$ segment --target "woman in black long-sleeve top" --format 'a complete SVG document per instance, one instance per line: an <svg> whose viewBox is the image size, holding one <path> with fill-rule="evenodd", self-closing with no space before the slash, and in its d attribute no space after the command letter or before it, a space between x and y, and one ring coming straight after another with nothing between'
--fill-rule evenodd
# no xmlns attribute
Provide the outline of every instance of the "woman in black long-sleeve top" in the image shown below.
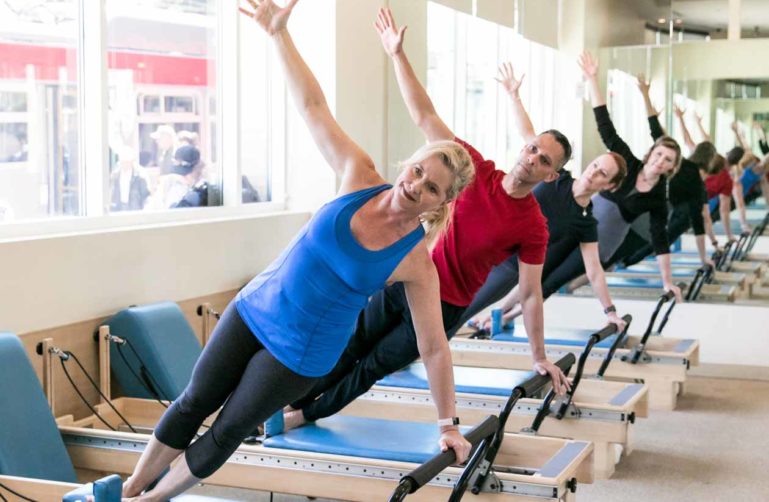
<svg viewBox="0 0 769 502"><path fill-rule="evenodd" d="M684 122L684 111L676 106L674 111L680 122L685 142L693 152L689 158L683 158L678 172L669 182L668 198L672 207L668 222L668 240L673 243L691 226L694 233L699 255L703 264L713 264L706 254L705 241L705 226L702 207L707 203L707 194L700 170L706 170L716 153L716 149L710 141L704 141L695 145ZM653 248L646 237L631 230L611 261L616 262L621 261L627 266L638 262L653 252ZM651 135L654 141L666 135L658 119L658 113L651 101L649 93L650 85L641 74L638 78L638 86L645 103Z"/></svg>
<svg viewBox="0 0 769 502"><path fill-rule="evenodd" d="M666 136L659 137L642 161L635 157L629 147L617 134L606 107L597 78L598 65L589 53L584 53L579 62L590 87L592 102L599 133L604 143L608 149L621 155L627 161L628 175L619 189L613 192L602 192L593 197L593 213L598 221L598 233L599 251L602 261L608 264L625 237L633 221L642 214L649 213L652 244L659 263L664 289L673 291L680 301L680 290L673 284L670 266L670 252L667 231L667 175L672 174L680 163L680 148L676 141ZM557 289L585 272L578 252L574 252L543 282L543 289Z"/></svg>

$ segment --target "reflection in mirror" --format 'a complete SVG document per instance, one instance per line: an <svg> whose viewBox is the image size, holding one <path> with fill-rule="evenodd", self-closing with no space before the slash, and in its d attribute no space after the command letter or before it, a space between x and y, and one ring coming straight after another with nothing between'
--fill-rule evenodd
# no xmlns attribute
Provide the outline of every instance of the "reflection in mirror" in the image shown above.
<svg viewBox="0 0 769 502"><path fill-rule="evenodd" d="M704 131L710 136L719 152L726 152L739 141L733 129L735 125L742 138L756 154L762 153L759 142L763 137L762 132L769 128L769 78L765 79L729 79L674 81L674 103L683 110L688 129L692 132L694 142L700 142L702 134L697 126L697 116L701 117ZM676 124L673 130L674 136L681 137Z"/></svg>

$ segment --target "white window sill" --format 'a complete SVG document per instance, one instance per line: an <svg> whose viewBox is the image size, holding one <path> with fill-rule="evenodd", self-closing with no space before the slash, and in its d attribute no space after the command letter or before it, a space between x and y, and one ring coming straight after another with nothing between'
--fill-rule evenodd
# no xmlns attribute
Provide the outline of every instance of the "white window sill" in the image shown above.
<svg viewBox="0 0 769 502"><path fill-rule="evenodd" d="M302 213L304 211L287 211L285 202L266 202L230 207L183 208L154 212L124 212L95 217L65 217L4 223L0 223L0 244L6 243L67 236L105 233L109 232L194 224L209 222Z"/></svg>

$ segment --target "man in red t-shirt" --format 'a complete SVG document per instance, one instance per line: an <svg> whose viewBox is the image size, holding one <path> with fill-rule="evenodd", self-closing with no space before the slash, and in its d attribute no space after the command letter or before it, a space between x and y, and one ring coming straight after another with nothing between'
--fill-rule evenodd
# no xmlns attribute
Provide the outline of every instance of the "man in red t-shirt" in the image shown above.
<svg viewBox="0 0 769 502"><path fill-rule="evenodd" d="M715 205L713 199L718 197L717 203L719 207L720 216L728 240L736 240L731 231L731 220L730 216L733 186L733 182L724 157L717 153L708 167L707 172L701 171L704 175L704 181L709 203L703 206L703 214L706 233L709 237L714 248L718 248L718 242L714 233L711 215L711 210Z"/></svg>
<svg viewBox="0 0 769 502"><path fill-rule="evenodd" d="M517 252L520 268L520 288L524 322L532 350L534 370L542 374L550 374L557 393L563 393L569 385L563 372L546 358L544 344L543 300L541 279L548 238L547 222L531 192L537 183L555 181L571 154L569 142L560 132L551 130L534 137L522 150L516 163L508 174L495 168L494 162L487 160L469 144L457 138L437 114L429 97L414 73L402 49L403 30L396 29L389 10L381 9L376 25L386 51L393 60L400 89L412 118L429 141L453 139L463 145L471 155L476 169L475 181L461 193L454 203L452 217L446 231L439 236L432 255L440 280L441 304L444 328L452 335L459 326L461 315L485 281L491 269ZM329 375L321 378L309 394L291 405L298 411L289 412L284 419L287 428L334 414L371 387L376 381L416 360L419 354L408 304L402 284L396 283L373 296L359 317L356 331L336 366Z"/></svg>

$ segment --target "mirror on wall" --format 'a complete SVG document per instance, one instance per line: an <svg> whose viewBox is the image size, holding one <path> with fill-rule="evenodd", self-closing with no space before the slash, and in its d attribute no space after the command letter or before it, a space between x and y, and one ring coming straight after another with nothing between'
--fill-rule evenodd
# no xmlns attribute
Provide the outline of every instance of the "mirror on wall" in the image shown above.
<svg viewBox="0 0 769 502"><path fill-rule="evenodd" d="M712 139L717 149L723 153L735 145L735 133L732 127L736 124L740 133L755 152L760 151L758 143L761 136L760 128L766 131L769 126L769 75L765 78L743 78L684 80L674 80L673 85L673 98L677 106L685 110L685 119L692 134L702 135L697 129L696 116L701 117L704 130ZM693 136L694 142L700 141L701 137Z"/></svg>

